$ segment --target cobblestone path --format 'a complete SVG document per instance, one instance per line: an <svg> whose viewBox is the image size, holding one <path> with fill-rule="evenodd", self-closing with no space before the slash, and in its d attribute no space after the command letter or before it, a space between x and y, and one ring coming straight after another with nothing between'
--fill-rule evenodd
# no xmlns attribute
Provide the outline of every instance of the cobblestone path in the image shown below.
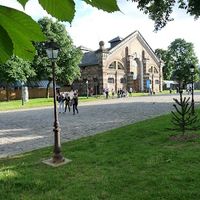
<svg viewBox="0 0 200 200"><path fill-rule="evenodd" d="M79 114L75 115L68 112L63 114L59 114L59 122L60 122L62 142L72 140L101 132L124 125L132 123L163 114L169 112L173 109L172 105L173 99L179 97L176 95L165 95L161 96L154 96L136 97L115 99L103 100L95 102L85 103L81 103L79 106ZM42 108L26 110L14 111L0 112L0 158L44 147L53 145L54 138L53 135L53 107L48 108ZM200 102L200 95L195 95L195 102Z"/></svg>

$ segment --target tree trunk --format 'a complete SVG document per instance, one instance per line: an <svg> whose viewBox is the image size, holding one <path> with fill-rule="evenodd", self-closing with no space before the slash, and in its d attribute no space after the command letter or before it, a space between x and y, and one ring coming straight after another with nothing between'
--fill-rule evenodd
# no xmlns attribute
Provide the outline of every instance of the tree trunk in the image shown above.
<svg viewBox="0 0 200 200"><path fill-rule="evenodd" d="M6 100L9 101L9 91L8 90L9 88L7 83L5 88L6 90Z"/></svg>
<svg viewBox="0 0 200 200"><path fill-rule="evenodd" d="M51 82L51 81L50 79L47 85L46 92L46 98L49 98L49 89Z"/></svg>

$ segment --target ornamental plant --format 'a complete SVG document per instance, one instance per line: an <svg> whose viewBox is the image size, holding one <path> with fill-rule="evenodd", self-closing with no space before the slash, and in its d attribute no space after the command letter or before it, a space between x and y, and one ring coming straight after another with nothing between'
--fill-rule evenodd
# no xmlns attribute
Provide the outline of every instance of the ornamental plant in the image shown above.
<svg viewBox="0 0 200 200"><path fill-rule="evenodd" d="M171 111L172 115L172 119L171 121L176 128L173 130L178 130L182 132L182 135L184 135L186 130L192 129L194 125L197 121L197 115L196 113L192 113L192 104L189 103L190 97L187 98L182 96L183 91L180 91L180 100L174 98L175 104L173 104L175 111Z"/></svg>

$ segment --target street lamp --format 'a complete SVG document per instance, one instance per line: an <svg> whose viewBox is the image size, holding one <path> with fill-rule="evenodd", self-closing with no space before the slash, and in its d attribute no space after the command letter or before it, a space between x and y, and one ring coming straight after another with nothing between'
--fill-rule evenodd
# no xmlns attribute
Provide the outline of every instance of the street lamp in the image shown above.
<svg viewBox="0 0 200 200"><path fill-rule="evenodd" d="M193 64L190 66L190 70L192 77L192 103L191 101L192 109L192 114L194 114L194 73L195 67Z"/></svg>
<svg viewBox="0 0 200 200"><path fill-rule="evenodd" d="M86 90L87 97L88 99L88 79L86 82L86 89L87 91Z"/></svg>
<svg viewBox="0 0 200 200"><path fill-rule="evenodd" d="M53 128L54 134L54 148L53 152L54 154L52 159L52 163L54 164L58 164L64 162L65 160L61 153L60 133L59 123L58 119L58 115L56 101L56 85L55 72L56 60L58 56L59 48L57 44L55 42L51 41L45 44L46 48L46 52L48 57L51 61L52 65L52 69L53 87L53 92L54 110L54 130Z"/></svg>

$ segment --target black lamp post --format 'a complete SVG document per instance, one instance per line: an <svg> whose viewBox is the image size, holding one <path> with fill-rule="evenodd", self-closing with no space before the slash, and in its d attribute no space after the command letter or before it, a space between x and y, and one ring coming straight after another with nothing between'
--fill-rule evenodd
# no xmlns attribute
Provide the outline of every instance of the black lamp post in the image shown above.
<svg viewBox="0 0 200 200"><path fill-rule="evenodd" d="M52 42L48 42L45 44L46 48L46 52L48 57L51 61L52 65L52 69L53 87L53 92L54 110L54 130L53 128L54 134L54 148L53 152L54 154L52 160L52 161L54 164L64 162L65 159L64 158L61 154L61 150L60 135L60 130L59 125L57 108L56 101L56 83L55 72L56 60L58 56L59 48L57 44L55 42L51 41Z"/></svg>
<svg viewBox="0 0 200 200"><path fill-rule="evenodd" d="M193 64L190 66L190 70L192 79L191 83L192 81L192 103L191 101L192 109L192 114L194 114L194 72L195 68Z"/></svg>

